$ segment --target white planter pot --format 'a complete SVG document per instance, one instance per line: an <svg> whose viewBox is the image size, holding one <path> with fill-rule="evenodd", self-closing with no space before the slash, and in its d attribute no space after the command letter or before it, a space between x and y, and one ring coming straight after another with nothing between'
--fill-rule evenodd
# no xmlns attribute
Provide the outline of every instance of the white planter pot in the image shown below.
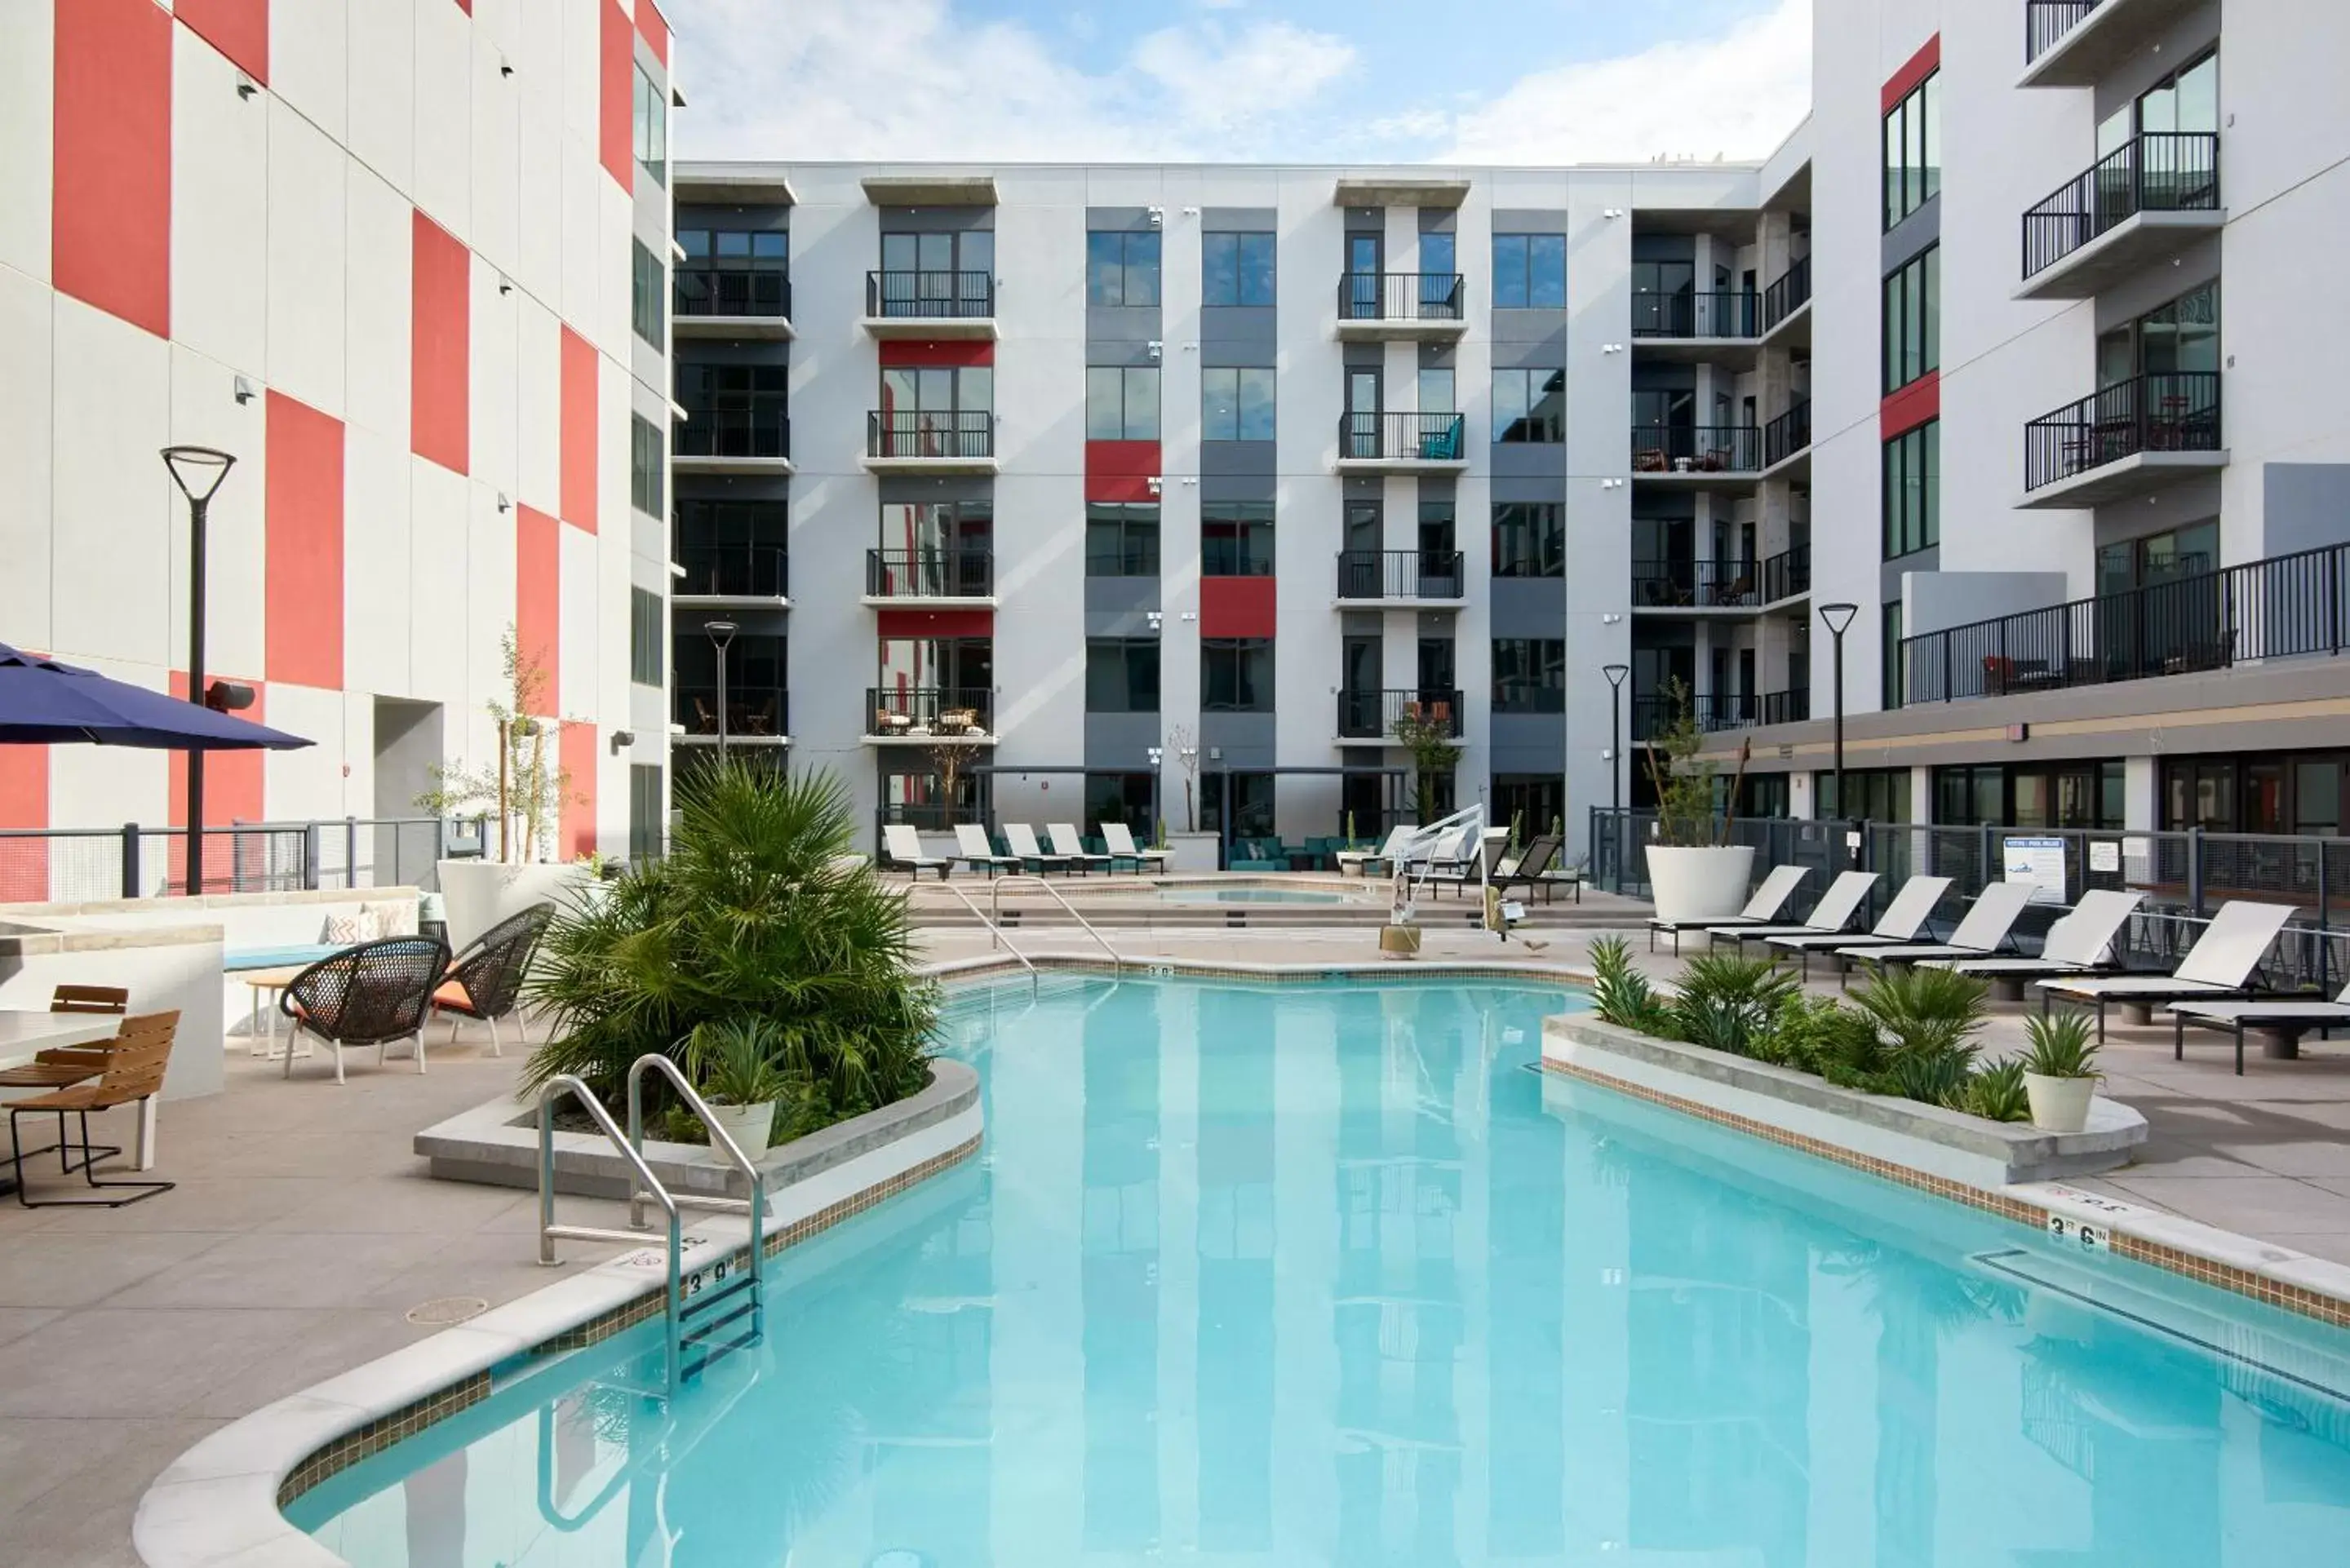
<svg viewBox="0 0 2350 1568"><path fill-rule="evenodd" d="M2033 1126L2044 1130L2062 1133L2075 1133L2084 1131L2098 1079L2052 1077L2028 1073L2024 1075Z"/></svg>
<svg viewBox="0 0 2350 1568"><path fill-rule="evenodd" d="M594 881L586 867L564 863L514 865L473 859L439 861L437 869L452 950L458 950L500 921L538 902L553 900L561 908Z"/></svg>
<svg viewBox="0 0 2350 1568"><path fill-rule="evenodd" d="M1686 921L1734 917L1747 903L1754 849L1751 846L1673 847L1651 844L1646 846L1646 864L1658 920Z"/></svg>
<svg viewBox="0 0 2350 1568"><path fill-rule="evenodd" d="M729 1135L745 1156L755 1163L768 1150L775 1107L774 1101L753 1106L712 1105L709 1107L712 1118Z"/></svg>
<svg viewBox="0 0 2350 1568"><path fill-rule="evenodd" d="M1220 835L1211 832L1170 832L1168 836L1169 856L1165 865L1170 873L1211 874L1219 870Z"/></svg>

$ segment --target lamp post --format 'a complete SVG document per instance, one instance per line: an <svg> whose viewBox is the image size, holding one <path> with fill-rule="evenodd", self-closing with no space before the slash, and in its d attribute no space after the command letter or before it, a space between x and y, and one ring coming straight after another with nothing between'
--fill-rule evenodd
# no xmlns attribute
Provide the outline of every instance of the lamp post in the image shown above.
<svg viewBox="0 0 2350 1568"><path fill-rule="evenodd" d="M1844 636L1859 607L1847 601L1821 605L1819 611L1833 638L1834 761L1835 810L1838 817L1848 816L1843 788L1844 750Z"/></svg>
<svg viewBox="0 0 2350 1568"><path fill-rule="evenodd" d="M1613 809L1620 813L1622 808L1621 721L1620 709L1622 683L1630 672L1627 665L1611 663L1602 668L1611 688L1611 794Z"/></svg>
<svg viewBox="0 0 2350 1568"><path fill-rule="evenodd" d="M205 704L207 505L237 460L233 454L213 448L183 444L161 448L161 454L174 482L189 502L191 518L189 651L187 683L189 701ZM187 753L186 780L187 860L186 892L192 897L203 890L203 857L204 754L192 746Z"/></svg>
<svg viewBox="0 0 2350 1568"><path fill-rule="evenodd" d="M737 624L730 620L721 619L704 622L703 629L715 649L717 722L717 751L721 761L725 757L728 729L728 688L727 650L738 629Z"/></svg>

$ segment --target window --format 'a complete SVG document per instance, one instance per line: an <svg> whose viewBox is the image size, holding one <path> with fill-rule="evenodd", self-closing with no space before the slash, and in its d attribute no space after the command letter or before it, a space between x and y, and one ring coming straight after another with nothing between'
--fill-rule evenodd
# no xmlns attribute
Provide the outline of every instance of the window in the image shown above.
<svg viewBox="0 0 2350 1568"><path fill-rule="evenodd" d="M1091 639L1087 643L1087 711L1090 713L1154 713L1159 711L1160 645L1157 639Z"/></svg>
<svg viewBox="0 0 2350 1568"><path fill-rule="evenodd" d="M684 256L673 276L676 312L681 315L754 316L785 316L788 314L788 234L784 231L747 231L697 227L678 229L675 239Z"/></svg>
<svg viewBox="0 0 2350 1568"><path fill-rule="evenodd" d="M1263 772L1202 774L1201 780L1200 822L1202 832L1225 832L1234 844L1252 839L1275 838L1275 774ZM1225 801L1230 799L1232 819L1228 826L1222 819ZM1233 1244L1228 1238L1221 1242L1227 1255L1232 1255Z"/></svg>
<svg viewBox="0 0 2350 1568"><path fill-rule="evenodd" d="M1883 295L1884 391L1889 394L1913 383L1939 367L1939 245L1934 245L1884 279Z"/></svg>
<svg viewBox="0 0 2350 1568"><path fill-rule="evenodd" d="M638 337L658 349L664 346L663 310L666 280L661 262L641 241L632 240L632 327Z"/></svg>
<svg viewBox="0 0 2350 1568"><path fill-rule="evenodd" d="M639 684L659 686L663 681L663 644L668 634L662 596L640 587L631 588L630 655L631 680Z"/></svg>
<svg viewBox="0 0 2350 1568"><path fill-rule="evenodd" d="M663 447L660 430L641 416L631 414L631 466L630 470L631 504L639 511L659 517L663 512Z"/></svg>
<svg viewBox="0 0 2350 1568"><path fill-rule="evenodd" d="M951 799L942 777L935 767L912 771L893 771L882 774L880 794L882 819L885 824L907 824L934 831L946 831L957 823L983 822L992 813L992 776L966 768L957 775Z"/></svg>
<svg viewBox="0 0 2350 1568"><path fill-rule="evenodd" d="M1128 826L1138 843L1148 844L1158 829L1152 818L1157 776L1148 772L1130 774L1089 774L1085 776L1086 821L1093 823L1123 823Z"/></svg>
<svg viewBox="0 0 2350 1568"><path fill-rule="evenodd" d="M1153 367L1088 367L1087 373L1087 439L1093 441L1157 441L1159 437L1160 371Z"/></svg>
<svg viewBox="0 0 2350 1568"><path fill-rule="evenodd" d="M1497 714L1564 713L1565 640L1537 639L1495 639L1492 643L1492 711Z"/></svg>
<svg viewBox="0 0 2350 1568"><path fill-rule="evenodd" d="M1538 835L1564 831L1566 803L1564 777L1557 774L1497 773L1491 775L1489 798L1492 804L1491 821L1513 826L1521 846Z"/></svg>
<svg viewBox="0 0 2350 1568"><path fill-rule="evenodd" d="M1564 508L1562 503L1496 503L1492 508L1492 572L1495 577L1564 577Z"/></svg>
<svg viewBox="0 0 2350 1568"><path fill-rule="evenodd" d="M659 765L631 764L629 768L629 856L633 862L660 857L665 840L662 804L663 771Z"/></svg>
<svg viewBox="0 0 2350 1568"><path fill-rule="evenodd" d="M1096 232L1087 234L1087 302L1090 306L1157 307L1160 303L1160 234L1157 232Z"/></svg>
<svg viewBox="0 0 2350 1568"><path fill-rule="evenodd" d="M1564 370L1535 368L1511 368L1493 370L1493 431L1496 444L1563 442L1564 397Z"/></svg>
<svg viewBox="0 0 2350 1568"><path fill-rule="evenodd" d="M1269 233L1209 233L1202 236L1202 306L1272 307L1275 302L1275 275L1274 235Z"/></svg>
<svg viewBox="0 0 2350 1568"><path fill-rule="evenodd" d="M681 496L675 504L675 559L682 574L672 579L672 595L779 597L787 593L786 552L789 508L785 501Z"/></svg>
<svg viewBox="0 0 2350 1568"><path fill-rule="evenodd" d="M1882 606L1881 680L1880 708L1889 711L1902 707L1906 701L1907 683L1907 653L1903 646L1904 635L1903 606L1898 599Z"/></svg>
<svg viewBox="0 0 2350 1568"><path fill-rule="evenodd" d="M1929 75L1885 116L1883 150L1884 190L1883 227L1888 231L1940 192L1940 147L1939 123L1939 72Z"/></svg>
<svg viewBox="0 0 2350 1568"><path fill-rule="evenodd" d="M983 318L993 314L993 233L983 228L957 231L893 232L880 235L881 275L878 297L868 299L868 309L882 317Z"/></svg>
<svg viewBox="0 0 2350 1568"><path fill-rule="evenodd" d="M1203 502L1201 522L1201 576L1271 576L1274 572L1274 504L1270 503Z"/></svg>
<svg viewBox="0 0 2350 1568"><path fill-rule="evenodd" d="M1274 711L1274 649L1270 639L1202 639L1201 643L1201 707L1202 711L1270 712Z"/></svg>
<svg viewBox="0 0 2350 1568"><path fill-rule="evenodd" d="M1939 421L1931 421L1885 443L1883 450L1883 557L1890 560L1932 547L1939 543Z"/></svg>
<svg viewBox="0 0 2350 1568"><path fill-rule="evenodd" d="M1565 236L1562 234L1496 234L1493 239L1493 308L1563 309L1565 305Z"/></svg>
<svg viewBox="0 0 2350 1568"><path fill-rule="evenodd" d="M1209 367L1201 369L1201 441L1273 441L1274 437L1274 371L1268 368Z"/></svg>
<svg viewBox="0 0 2350 1568"><path fill-rule="evenodd" d="M633 151L638 163L658 182L665 185L667 159L666 130L667 105L663 90L640 65L634 71L633 127Z"/></svg>
<svg viewBox="0 0 2350 1568"><path fill-rule="evenodd" d="M1157 577L1159 573L1159 506L1156 504L1096 502L1087 504L1087 556L1086 562L1087 576L1115 576Z"/></svg>

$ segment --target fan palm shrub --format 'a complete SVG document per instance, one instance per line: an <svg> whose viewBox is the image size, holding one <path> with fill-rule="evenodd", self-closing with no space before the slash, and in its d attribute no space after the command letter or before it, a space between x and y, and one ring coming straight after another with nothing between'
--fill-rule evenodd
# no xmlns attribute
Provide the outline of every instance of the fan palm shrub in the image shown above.
<svg viewBox="0 0 2350 1568"><path fill-rule="evenodd" d="M915 974L906 895L887 887L857 852L858 820L846 788L827 772L785 772L735 758L700 766L679 780L680 819L666 860L636 863L609 884L604 898L564 909L548 929L528 989L532 1001L552 1016L551 1038L532 1054L525 1079L534 1088L560 1074L577 1075L608 1098L619 1092L629 1064L649 1052L683 1060L698 1026L755 1024L786 1087L776 1134L788 1138L917 1093L929 1080L927 1044L938 1012L936 987Z"/></svg>

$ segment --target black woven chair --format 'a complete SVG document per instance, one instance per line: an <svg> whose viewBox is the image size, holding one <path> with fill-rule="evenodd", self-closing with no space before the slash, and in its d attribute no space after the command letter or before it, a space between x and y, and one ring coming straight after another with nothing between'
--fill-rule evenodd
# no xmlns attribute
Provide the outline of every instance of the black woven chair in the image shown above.
<svg viewBox="0 0 2350 1568"><path fill-rule="evenodd" d="M468 1018L484 1022L490 1028L493 1055L503 1055L496 1021L513 1014L519 1007L522 986L535 951L556 911L554 904L547 900L535 905L491 928L456 957L432 999L433 1012L451 1015L450 1043L453 1044L462 1021Z"/></svg>
<svg viewBox="0 0 2350 1568"><path fill-rule="evenodd" d="M279 1007L292 1020L294 1035L307 1034L325 1044L333 1055L337 1083L344 1082L343 1049L375 1045L381 1065L389 1043L412 1039L419 1073L425 1071L423 1033L434 991L449 966L447 944L436 938L408 935L367 942L339 951L303 970L283 991ZM291 1076L294 1041L289 1039L285 1076Z"/></svg>

